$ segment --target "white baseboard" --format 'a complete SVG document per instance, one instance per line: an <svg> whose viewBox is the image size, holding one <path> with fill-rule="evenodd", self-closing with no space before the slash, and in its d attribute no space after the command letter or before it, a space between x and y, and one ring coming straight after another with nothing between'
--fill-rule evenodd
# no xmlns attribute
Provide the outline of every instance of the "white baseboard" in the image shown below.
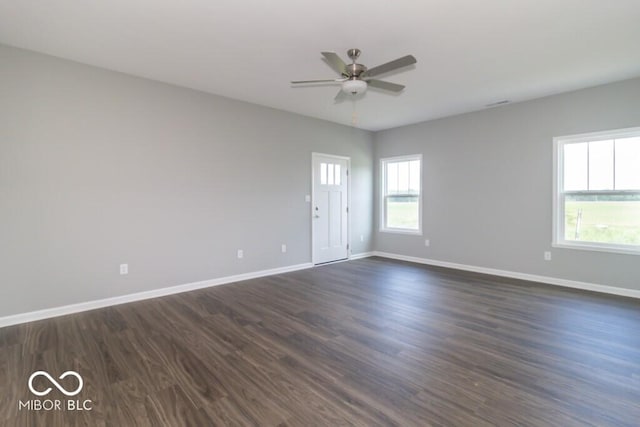
<svg viewBox="0 0 640 427"><path fill-rule="evenodd" d="M430 259L409 256L384 252L374 251L373 256L406 261L411 262L454 269L512 278L572 288L622 296L636 298L640 298L640 290L636 290L605 285L564 279L503 270L455 263Z"/></svg>
<svg viewBox="0 0 640 427"><path fill-rule="evenodd" d="M313 263L305 263L295 265L247 273L153 290L97 300L23 313L4 317L0 317L0 328L7 326L39 320L116 305L175 294L205 288L267 276L312 268ZM351 255L350 260L355 260L374 256L448 268L537 282L565 287L636 298L640 298L640 290L636 290L591 283L496 269L396 254L376 251Z"/></svg>
<svg viewBox="0 0 640 427"><path fill-rule="evenodd" d="M55 317L75 313L121 304L180 293L235 282L284 273L305 269L313 267L312 262L247 273L191 283L141 292L108 298L40 310L3 317L0 317L0 328L7 326Z"/></svg>
<svg viewBox="0 0 640 427"><path fill-rule="evenodd" d="M350 260L355 260L370 257L374 255L374 252L362 252L364 253L352 254L349 259Z"/></svg>

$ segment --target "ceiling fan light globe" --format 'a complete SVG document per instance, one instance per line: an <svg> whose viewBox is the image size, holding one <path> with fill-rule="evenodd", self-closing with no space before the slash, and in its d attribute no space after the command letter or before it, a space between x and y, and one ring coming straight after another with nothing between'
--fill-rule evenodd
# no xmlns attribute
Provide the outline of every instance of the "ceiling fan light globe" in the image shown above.
<svg viewBox="0 0 640 427"><path fill-rule="evenodd" d="M367 83L362 80L348 80L342 83L342 91L349 95L353 95L353 96L357 95L362 94L366 91L367 87Z"/></svg>

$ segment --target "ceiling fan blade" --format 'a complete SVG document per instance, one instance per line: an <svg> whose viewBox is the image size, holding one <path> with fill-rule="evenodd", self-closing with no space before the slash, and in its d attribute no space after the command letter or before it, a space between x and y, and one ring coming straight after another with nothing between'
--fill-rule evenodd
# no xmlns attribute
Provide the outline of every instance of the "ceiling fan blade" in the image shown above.
<svg viewBox="0 0 640 427"><path fill-rule="evenodd" d="M315 83L319 83L338 82L342 82L346 80L346 78L344 79L334 79L314 80L295 81L291 81L291 84L300 84Z"/></svg>
<svg viewBox="0 0 640 427"><path fill-rule="evenodd" d="M334 98L334 102L337 103L342 101L346 99L347 95L341 88Z"/></svg>
<svg viewBox="0 0 640 427"><path fill-rule="evenodd" d="M414 64L417 62L416 58L411 55L408 55L397 59L378 66L372 68L368 70L361 75L362 78L372 77L392 71L399 68Z"/></svg>
<svg viewBox="0 0 640 427"><path fill-rule="evenodd" d="M347 66L343 60L334 52L321 52L321 53L332 67L336 70L339 74L347 76L349 75L347 71Z"/></svg>
<svg viewBox="0 0 640 427"><path fill-rule="evenodd" d="M380 80L374 79L370 79L372 80L367 80L368 85L372 87L390 91L394 92L398 92L402 91L405 87L404 85L397 84Z"/></svg>

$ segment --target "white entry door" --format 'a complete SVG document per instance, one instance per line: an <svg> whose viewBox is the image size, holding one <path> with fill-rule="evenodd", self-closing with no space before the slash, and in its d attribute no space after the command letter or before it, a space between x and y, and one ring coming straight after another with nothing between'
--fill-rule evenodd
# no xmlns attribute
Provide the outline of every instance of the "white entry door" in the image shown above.
<svg viewBox="0 0 640 427"><path fill-rule="evenodd" d="M347 158L313 153L313 199L312 203L313 241L313 263L319 264L348 258L349 245L348 236L348 175L349 159Z"/></svg>

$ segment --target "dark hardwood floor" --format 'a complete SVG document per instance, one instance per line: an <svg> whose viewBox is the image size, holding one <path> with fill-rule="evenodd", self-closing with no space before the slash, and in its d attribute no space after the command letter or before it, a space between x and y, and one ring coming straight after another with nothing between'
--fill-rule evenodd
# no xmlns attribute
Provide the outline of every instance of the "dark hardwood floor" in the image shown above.
<svg viewBox="0 0 640 427"><path fill-rule="evenodd" d="M342 425L457 426L640 426L640 301L375 258L370 258L249 281L0 329L0 423L9 426L182 426L235 425L286 426ZM34 383L37 390L54 389L42 399L91 400L92 411L28 411L17 404L34 398L27 386L29 376L36 370L45 370L54 377L73 369L84 378L84 387L78 396L67 397L41 375ZM69 391L77 386L73 377L58 381Z"/></svg>

